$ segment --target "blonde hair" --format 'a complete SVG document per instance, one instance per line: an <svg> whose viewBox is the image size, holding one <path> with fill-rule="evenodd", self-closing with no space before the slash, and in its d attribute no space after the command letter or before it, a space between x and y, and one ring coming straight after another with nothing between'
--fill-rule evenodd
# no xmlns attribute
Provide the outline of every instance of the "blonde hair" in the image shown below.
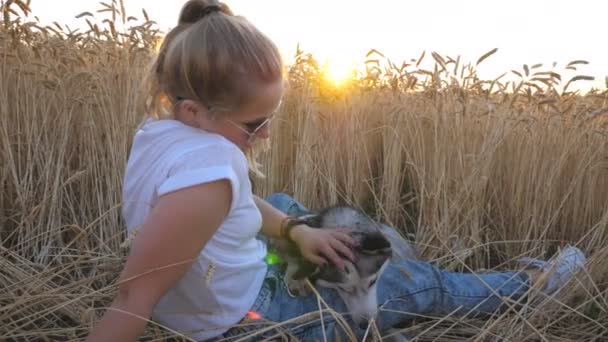
<svg viewBox="0 0 608 342"><path fill-rule="evenodd" d="M282 78L283 66L280 54L274 43L243 17L234 15L227 5L216 1L202 0L190 0L182 7L177 26L166 35L146 80L146 110L148 114L158 118L172 116L174 104L181 98L193 100L203 105L214 115L237 110L252 99L256 86L260 82L272 82Z"/></svg>
<svg viewBox="0 0 608 342"><path fill-rule="evenodd" d="M175 105L179 99L189 99L205 106L210 113L215 116L228 112L234 112L252 100L257 85L261 82L270 83L283 78L283 65L279 51L274 43L243 17L234 15L226 4L210 0L190 0L182 7L177 24L165 37L145 81L145 108L148 115L158 119L173 117ZM256 175L263 176L259 170L255 157L261 146L256 146L248 156L250 168Z"/></svg>

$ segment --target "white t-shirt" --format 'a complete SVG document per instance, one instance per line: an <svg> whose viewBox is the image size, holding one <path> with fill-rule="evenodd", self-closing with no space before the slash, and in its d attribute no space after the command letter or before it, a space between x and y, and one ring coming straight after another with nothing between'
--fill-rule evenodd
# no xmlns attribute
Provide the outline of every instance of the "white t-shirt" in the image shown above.
<svg viewBox="0 0 608 342"><path fill-rule="evenodd" d="M129 234L137 230L144 222L161 195L191 186L221 179L229 179L232 189L232 203L227 217L200 253L190 270L160 300L153 312L153 319L196 340L201 340L220 335L245 316L257 297L264 279L267 267L264 261L267 246L255 237L261 229L262 218L253 198L246 157L238 147L222 136L188 126L176 120L155 120L149 119L140 126L134 138L124 178L123 191L123 213Z"/></svg>

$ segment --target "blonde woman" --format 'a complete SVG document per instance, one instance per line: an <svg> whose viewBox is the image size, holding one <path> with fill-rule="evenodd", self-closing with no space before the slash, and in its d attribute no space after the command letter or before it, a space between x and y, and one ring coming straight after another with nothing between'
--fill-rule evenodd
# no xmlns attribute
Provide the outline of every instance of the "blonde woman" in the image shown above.
<svg viewBox="0 0 608 342"><path fill-rule="evenodd" d="M135 341L150 318L195 340L228 339L248 330L259 329L266 322L282 322L319 309L315 296L292 297L287 293L279 271L265 263L266 245L257 234L293 240L307 259L318 264L331 262L339 273L346 259L352 258L352 238L344 230L318 230L303 225L295 226L286 237L281 229L291 216L306 212L301 205L286 195L274 195L267 201L252 195L248 159L255 141L268 138L271 124L283 93L283 65L277 47L245 18L234 16L226 4L202 0L190 0L182 8L177 26L165 38L147 81L149 94L146 119L135 134L124 178L123 213L129 233L135 235L130 254L120 278L117 296L89 337L87 341ZM445 272L428 263L411 260L389 265L378 282L378 300L389 310L379 313L380 330L386 330L411 318L407 315L393 313L491 312L500 308L502 296L517 298L526 292L538 274L549 267L557 268L550 277L546 291L554 291L584 265L585 257L577 248L567 248L550 263L528 260L542 271L512 272L474 275ZM329 315L324 320L298 326L286 325L296 337L306 341L346 334L345 330ZM349 319L344 304L331 289L318 289L326 302ZM240 328L230 328L247 318L255 324ZM411 280L398 270L404 265L411 274ZM359 336L364 331L353 323L352 331ZM277 332L269 331L257 338L267 338Z"/></svg>

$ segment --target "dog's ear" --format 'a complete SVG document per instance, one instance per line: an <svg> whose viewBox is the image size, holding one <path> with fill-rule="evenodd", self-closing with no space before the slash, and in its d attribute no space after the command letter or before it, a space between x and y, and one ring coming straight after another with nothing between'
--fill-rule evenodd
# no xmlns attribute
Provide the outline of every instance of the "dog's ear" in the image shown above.
<svg viewBox="0 0 608 342"><path fill-rule="evenodd" d="M303 260L299 263L298 268L298 269L294 274L292 279L299 280L312 276L318 272L318 266L308 261L304 260Z"/></svg>

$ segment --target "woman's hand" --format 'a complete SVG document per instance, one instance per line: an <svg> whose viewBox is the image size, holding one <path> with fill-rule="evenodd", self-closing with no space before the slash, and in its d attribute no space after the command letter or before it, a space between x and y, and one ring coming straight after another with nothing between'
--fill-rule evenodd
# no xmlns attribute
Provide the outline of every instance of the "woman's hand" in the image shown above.
<svg viewBox="0 0 608 342"><path fill-rule="evenodd" d="M342 229L317 229L304 225L297 225L291 231L291 238L296 243L304 257L313 263L321 265L327 263L328 260L341 269L344 268L343 256L354 262L354 256L351 249L355 244L355 240L348 234L348 230Z"/></svg>

